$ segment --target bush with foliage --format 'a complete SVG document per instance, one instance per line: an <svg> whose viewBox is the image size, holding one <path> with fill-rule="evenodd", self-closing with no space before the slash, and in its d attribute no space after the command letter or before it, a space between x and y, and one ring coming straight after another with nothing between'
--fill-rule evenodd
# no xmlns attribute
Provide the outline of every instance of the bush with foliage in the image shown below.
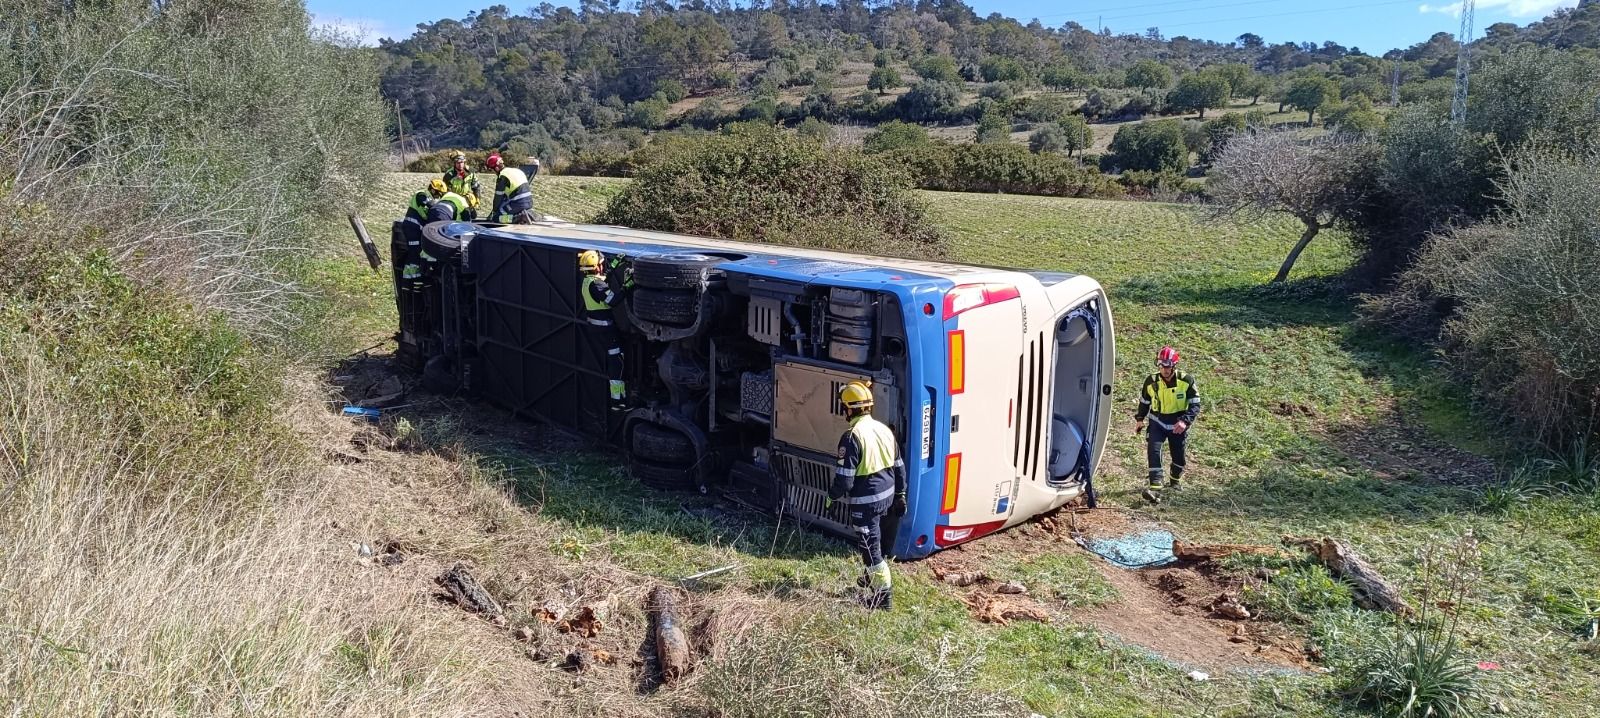
<svg viewBox="0 0 1600 718"><path fill-rule="evenodd" d="M1005 113L994 106L990 106L981 116L976 126L975 134L975 141L981 144L1000 143L1010 142L1011 122Z"/></svg>
<svg viewBox="0 0 1600 718"><path fill-rule="evenodd" d="M916 85L908 92L900 97L896 102L897 110L902 118L915 122L937 122L959 117L961 113L962 87L956 83L925 80Z"/></svg>
<svg viewBox="0 0 1600 718"><path fill-rule="evenodd" d="M597 221L647 229L898 256L945 257L950 245L928 218L924 203L911 193L907 176L865 155L809 142L769 128L736 125L723 135L695 140L641 170L635 180L611 200Z"/></svg>
<svg viewBox="0 0 1600 718"><path fill-rule="evenodd" d="M886 162L907 169L921 188L934 190L976 192L996 192L1071 197L1113 197L1122 194L1117 186L1102 175L1072 159L1056 154L1036 154L1019 144L956 144L936 142L886 153Z"/></svg>
<svg viewBox="0 0 1600 718"><path fill-rule="evenodd" d="M1472 383L1472 396L1528 435L1561 445L1600 438L1600 395L1593 388L1600 385L1600 325L1591 319L1600 315L1600 241L1600 148L1571 155L1549 147L1519 156L1499 190L1508 207L1491 221L1440 235L1426 245L1416 265L1402 276L1401 291L1389 298L1390 303L1417 296L1427 304L1440 297L1451 308L1443 325L1443 341L1451 368ZM1390 311L1405 311L1404 302Z"/></svg>
<svg viewBox="0 0 1600 718"><path fill-rule="evenodd" d="M1030 79L1029 71L1017 60L1011 57L989 56L980 61L979 68L983 81L988 83L1012 81L1022 81Z"/></svg>
<svg viewBox="0 0 1600 718"><path fill-rule="evenodd" d="M947 55L929 54L912 63L912 68L921 80L927 80L945 82L960 82L962 78L955 60Z"/></svg>
<svg viewBox="0 0 1600 718"><path fill-rule="evenodd" d="M827 143L834 134L832 126L814 117L807 117L796 127L796 134L801 138L820 143Z"/></svg>
<svg viewBox="0 0 1600 718"><path fill-rule="evenodd" d="M1052 123L1047 123L1037 127L1029 138L1029 149L1036 153L1060 153L1067 149L1066 133L1060 126Z"/></svg>
<svg viewBox="0 0 1600 718"><path fill-rule="evenodd" d="M879 126L864 138L864 151L873 154L904 148L924 145L930 142L929 134L926 127L895 120Z"/></svg>
<svg viewBox="0 0 1600 718"><path fill-rule="evenodd" d="M1126 125L1118 129L1110 146L1109 162L1123 170L1140 170L1182 172L1189 167L1189 153L1182 124L1179 120L1169 119Z"/></svg>
<svg viewBox="0 0 1600 718"><path fill-rule="evenodd" d="M1371 101L1365 96L1359 94L1324 110L1324 123L1328 128L1338 132L1356 135L1374 135L1382 129L1384 121L1382 116L1373 110Z"/></svg>
<svg viewBox="0 0 1600 718"><path fill-rule="evenodd" d="M1339 100L1339 87L1332 81L1323 77L1306 77L1294 81L1286 88L1283 98L1284 102L1290 106L1308 113L1307 126L1314 122L1315 113L1324 107L1331 105Z"/></svg>
<svg viewBox="0 0 1600 718"><path fill-rule="evenodd" d="M873 69L869 77L867 86L870 90L874 90L880 94L887 94L888 91L901 86L903 81L899 73L895 68L888 66L881 66Z"/></svg>
<svg viewBox="0 0 1600 718"><path fill-rule="evenodd" d="M1209 165L1226 147L1229 141L1235 136L1245 133L1250 124L1245 114L1233 113L1219 116L1203 123L1202 128L1205 138L1202 148L1198 150L1200 162Z"/></svg>

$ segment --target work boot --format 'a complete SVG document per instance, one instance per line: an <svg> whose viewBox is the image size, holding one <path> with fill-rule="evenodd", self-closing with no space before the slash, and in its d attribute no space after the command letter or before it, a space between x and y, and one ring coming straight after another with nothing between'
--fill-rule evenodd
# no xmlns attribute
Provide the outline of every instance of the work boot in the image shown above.
<svg viewBox="0 0 1600 718"><path fill-rule="evenodd" d="M1180 488L1180 477L1177 475L1172 475L1169 479L1167 484L1168 488L1175 491Z"/></svg>
<svg viewBox="0 0 1600 718"><path fill-rule="evenodd" d="M857 588L865 589L869 588L871 584L870 577L865 574L857 576L856 582Z"/></svg>
<svg viewBox="0 0 1600 718"><path fill-rule="evenodd" d="M859 595L858 600L863 607L874 610L892 610L892 590L886 588L873 591L867 591Z"/></svg>
<svg viewBox="0 0 1600 718"><path fill-rule="evenodd" d="M1161 498L1154 488L1146 488L1141 493L1141 497L1152 504L1158 504L1161 502Z"/></svg>

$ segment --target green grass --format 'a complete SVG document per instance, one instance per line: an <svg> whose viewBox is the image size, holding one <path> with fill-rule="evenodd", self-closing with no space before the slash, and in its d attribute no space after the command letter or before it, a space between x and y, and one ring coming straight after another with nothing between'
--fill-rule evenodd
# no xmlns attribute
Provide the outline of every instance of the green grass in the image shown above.
<svg viewBox="0 0 1600 718"><path fill-rule="evenodd" d="M927 193L935 219L957 239L959 261L1079 272L1099 278L1110 294L1118 346L1114 434L1098 480L1105 501L1131 505L1143 472L1143 443L1130 432L1134 393L1160 345L1178 345L1205 398L1205 409L1193 433L1188 488L1155 511L1187 540L1274 543L1283 534L1342 537L1406 591L1419 584L1417 551L1472 530L1484 546L1479 587L1463 607L1463 645L1470 658L1501 663L1490 684L1512 715L1587 716L1600 696L1600 659L1579 644L1587 610L1572 597L1594 596L1600 580L1600 505L1572 495L1535 496L1493 512L1480 511L1480 488L1438 482L1442 462L1406 463L1409 450L1432 456L1458 447L1508 457L1520 450L1480 430L1453 386L1438 376L1424 353L1355 327L1353 310L1336 285L1353 252L1336 232L1317 239L1283 286L1266 285L1299 230L1291 219L1235 225L1207 223L1194 209L1173 205L998 195ZM751 515L716 516L702 498L654 494L633 484L614 455L537 456L499 444L479 449L476 460L561 531L563 555L603 558L637 573L671 578L730 563L744 564L707 587L773 594L816 612L823 645L894 684L893 657L947 652L976 658L975 685L1019 697L1033 710L1049 716L1212 715L1361 715L1340 688L1352 681L1352 660L1390 620L1351 606L1346 592L1315 569L1297 564L1255 600L1323 648L1332 675L1274 675L1196 685L1180 670L1073 622L998 627L974 623L950 590L906 569L898 573L897 609L889 615L868 615L845 607L857 560L847 546ZM1055 595L1061 611L1114 600L1114 593L1081 557L1045 556L999 564L998 574L1026 582L1036 596ZM574 218L599 207L623 181L556 177L536 180L540 210ZM401 197L411 177L389 184ZM1394 454L1374 467L1373 454Z"/></svg>

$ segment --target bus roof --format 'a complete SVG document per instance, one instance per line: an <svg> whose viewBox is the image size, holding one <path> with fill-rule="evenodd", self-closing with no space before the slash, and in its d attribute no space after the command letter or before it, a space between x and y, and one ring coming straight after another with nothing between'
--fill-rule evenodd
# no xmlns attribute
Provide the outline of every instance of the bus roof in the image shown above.
<svg viewBox="0 0 1600 718"><path fill-rule="evenodd" d="M847 252L709 238L604 225L587 225L555 221L545 221L526 225L509 225L480 231L486 234L529 236L582 248L595 248L622 253L691 251L740 254L744 260L734 262L758 273L789 273L811 277L831 277L861 281L942 279L957 283L990 280L985 275L1024 273L1047 285L1073 278L1078 275L1056 272L1041 272L869 255ZM878 276L884 269L910 276Z"/></svg>

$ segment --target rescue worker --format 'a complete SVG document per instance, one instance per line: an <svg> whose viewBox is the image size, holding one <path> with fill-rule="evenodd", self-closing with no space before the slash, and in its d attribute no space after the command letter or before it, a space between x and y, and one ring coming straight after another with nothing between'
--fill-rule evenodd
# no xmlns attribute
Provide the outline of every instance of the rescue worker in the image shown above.
<svg viewBox="0 0 1600 718"><path fill-rule="evenodd" d="M852 381L841 389L839 399L845 410L849 428L839 440L836 472L824 506L829 507L835 501L843 501L848 507L849 518L863 562L864 574L856 583L866 591L859 599L865 607L886 610L892 608L892 580L889 565L882 551L881 519L886 514L895 518L905 513L907 472L897 450L893 430L870 415L874 401L869 385Z"/></svg>
<svg viewBox="0 0 1600 718"><path fill-rule="evenodd" d="M1147 417L1150 423L1147 436L1148 484L1142 494L1144 498L1154 503L1161 500L1156 491L1162 488L1162 443L1169 443L1171 453L1170 488L1177 489L1186 464L1186 444L1188 431L1198 416L1201 402L1195 379L1190 374L1176 370L1181 354L1172 346L1163 346L1157 356L1158 373L1147 376L1140 393L1140 401L1135 416L1135 435L1144 430Z"/></svg>
<svg viewBox="0 0 1600 718"><path fill-rule="evenodd" d="M469 218L470 204L468 200L455 192L450 191L444 180L436 178L430 182L429 193L433 200L426 217L426 223L431 223L439 221L465 221Z"/></svg>
<svg viewBox="0 0 1600 718"><path fill-rule="evenodd" d="M489 169L497 174L491 220L503 224L531 224L535 219L532 209L532 195L529 177L523 170L507 166L497 151L491 154L486 161ZM538 161L534 159L532 166L536 174L539 166Z"/></svg>
<svg viewBox="0 0 1600 718"><path fill-rule="evenodd" d="M481 186L473 172L468 168L466 155L458 150L453 157L453 167L445 172L442 178L450 191L465 198L468 203L467 221L475 220L480 199Z"/></svg>
<svg viewBox="0 0 1600 718"><path fill-rule="evenodd" d="M585 250L578 254L579 268L583 275L581 291L585 309L585 317L592 330L599 333L602 345L607 347L607 370L609 398L613 409L618 410L625 408L626 385L623 376L623 353L620 344L620 334L615 326L613 308L619 300L619 296L608 284L603 269L603 259L597 250Z"/></svg>
<svg viewBox="0 0 1600 718"><path fill-rule="evenodd" d="M402 232L406 245L406 263L402 268L402 278L409 280L419 279L422 275L420 270L422 229L434 201L429 188L415 192L411 198L403 219Z"/></svg>

